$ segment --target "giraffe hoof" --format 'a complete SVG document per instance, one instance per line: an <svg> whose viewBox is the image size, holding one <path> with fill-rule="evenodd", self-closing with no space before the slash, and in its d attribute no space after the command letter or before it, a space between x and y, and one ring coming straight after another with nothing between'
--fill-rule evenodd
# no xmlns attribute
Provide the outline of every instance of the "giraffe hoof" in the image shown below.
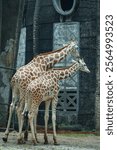
<svg viewBox="0 0 117 150"><path fill-rule="evenodd" d="M2 138L4 142L7 142L7 138L5 137Z"/></svg>
<svg viewBox="0 0 117 150"><path fill-rule="evenodd" d="M55 146L59 146L61 144L55 143L54 144Z"/></svg>
<svg viewBox="0 0 117 150"><path fill-rule="evenodd" d="M34 146L38 145L37 144L37 141L36 140L32 140Z"/></svg>
<svg viewBox="0 0 117 150"><path fill-rule="evenodd" d="M53 137L54 145L58 146L59 145L61 144L58 144L58 143L55 137Z"/></svg>
<svg viewBox="0 0 117 150"><path fill-rule="evenodd" d="M59 146L60 144L56 142L54 142L54 145Z"/></svg>
<svg viewBox="0 0 117 150"><path fill-rule="evenodd" d="M47 145L48 143L48 139L46 135L44 135L44 144Z"/></svg>
<svg viewBox="0 0 117 150"><path fill-rule="evenodd" d="M45 141L44 144L47 145L49 144L48 141Z"/></svg>
<svg viewBox="0 0 117 150"><path fill-rule="evenodd" d="M24 141L28 141L28 131L25 131L24 134Z"/></svg>
<svg viewBox="0 0 117 150"><path fill-rule="evenodd" d="M16 143L21 144L25 144L25 141L22 139L18 139L18 142Z"/></svg>
<svg viewBox="0 0 117 150"><path fill-rule="evenodd" d="M49 139L45 138L44 143L46 146L48 144L48 140Z"/></svg>
<svg viewBox="0 0 117 150"><path fill-rule="evenodd" d="M39 140L36 139L37 143L39 143Z"/></svg>
<svg viewBox="0 0 117 150"><path fill-rule="evenodd" d="M37 146L37 143L33 143L34 146Z"/></svg>

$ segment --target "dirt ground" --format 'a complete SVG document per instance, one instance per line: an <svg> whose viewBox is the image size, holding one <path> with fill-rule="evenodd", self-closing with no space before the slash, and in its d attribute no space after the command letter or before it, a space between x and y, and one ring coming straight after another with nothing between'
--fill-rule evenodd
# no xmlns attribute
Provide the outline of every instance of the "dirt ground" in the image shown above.
<svg viewBox="0 0 117 150"><path fill-rule="evenodd" d="M39 144L35 146L32 144L31 137L30 133L29 132L29 137L28 141L24 144L20 145L17 144L17 134L16 132L12 132L9 134L9 138L7 143L4 143L2 140L2 138L4 134L4 132L0 132L0 150L99 150L100 148L100 137L92 134L85 134L71 133L67 133L57 134L58 143L61 144L57 146L53 145L52 133L48 135L49 139L49 143L48 145L44 145L43 142L44 142L43 138L43 134L42 133L38 134L38 136Z"/></svg>

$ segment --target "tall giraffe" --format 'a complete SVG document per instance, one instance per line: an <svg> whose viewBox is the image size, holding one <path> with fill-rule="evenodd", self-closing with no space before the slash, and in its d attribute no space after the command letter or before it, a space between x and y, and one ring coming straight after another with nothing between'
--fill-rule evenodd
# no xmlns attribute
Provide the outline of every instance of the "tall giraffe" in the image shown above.
<svg viewBox="0 0 117 150"><path fill-rule="evenodd" d="M21 135L22 128L20 128L21 119L21 113L23 109L25 100L25 94L27 86L30 82L38 77L44 72L48 70L48 69L53 67L54 65L55 64L59 62L63 59L68 55L70 54L77 59L79 59L79 53L76 47L77 45L78 44L74 41L71 41L69 44L62 48L58 50L46 53L40 54L33 58L33 60L26 65L18 69L12 78L11 82L12 92L12 101L10 106L8 123L7 126L3 139L3 141L7 142L8 137L9 133L9 129L13 112L15 108L15 105L18 99L18 104L16 110L17 110L17 114L18 118L19 128L18 143L23 143Z"/></svg>
<svg viewBox="0 0 117 150"><path fill-rule="evenodd" d="M37 138L35 132L35 117L37 116L38 108L42 101L45 101L46 105L45 117L45 135L44 133L45 144L49 143L48 142L47 133L47 127L49 115L49 110L50 102L52 102L52 115L53 133L53 138L55 146L57 144L56 133L56 127L55 129L56 123L56 107L58 100L57 96L58 98L59 86L58 81L66 78L70 76L79 70L82 71L89 73L90 72L85 63L83 59L79 59L79 61L75 61L72 65L66 68L56 69L53 68L53 69L43 73L43 75L30 82L27 88L25 102L25 106L24 110L22 114L23 115L25 111L29 111L28 116L31 129L32 136L32 140L34 144L37 144ZM23 123L24 122L20 123L23 124Z"/></svg>

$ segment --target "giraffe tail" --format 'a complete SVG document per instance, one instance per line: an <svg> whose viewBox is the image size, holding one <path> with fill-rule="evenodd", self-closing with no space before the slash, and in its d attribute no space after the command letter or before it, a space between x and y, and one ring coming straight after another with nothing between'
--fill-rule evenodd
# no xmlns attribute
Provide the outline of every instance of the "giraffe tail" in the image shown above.
<svg viewBox="0 0 117 150"><path fill-rule="evenodd" d="M22 113L22 114L26 114L29 110L31 105L30 94L30 93L27 89L25 96L25 104L24 109Z"/></svg>

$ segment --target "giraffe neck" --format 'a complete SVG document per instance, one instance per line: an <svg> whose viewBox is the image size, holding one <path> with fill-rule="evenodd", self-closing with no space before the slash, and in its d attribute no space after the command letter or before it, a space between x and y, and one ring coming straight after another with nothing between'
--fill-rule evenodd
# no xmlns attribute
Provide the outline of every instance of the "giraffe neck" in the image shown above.
<svg viewBox="0 0 117 150"><path fill-rule="evenodd" d="M47 64L48 68L52 68L56 63L58 63L65 58L66 58L67 55L71 53L72 49L73 48L69 45L70 46L67 46L62 49L60 49L62 50L58 52L57 50L55 53L54 53L47 55L46 59L45 57Z"/></svg>
<svg viewBox="0 0 117 150"><path fill-rule="evenodd" d="M75 63L70 66L66 68L62 69L57 69L59 68L55 69L53 69L57 72L59 79L60 80L61 80L71 76L73 74L80 69L79 64L77 63Z"/></svg>
<svg viewBox="0 0 117 150"><path fill-rule="evenodd" d="M47 53L41 54L34 58L35 59L35 63L37 64L40 63L40 65L44 67L44 64L46 69L52 68L55 64L59 62L67 56L72 50L72 46L70 44L66 46L61 49Z"/></svg>

